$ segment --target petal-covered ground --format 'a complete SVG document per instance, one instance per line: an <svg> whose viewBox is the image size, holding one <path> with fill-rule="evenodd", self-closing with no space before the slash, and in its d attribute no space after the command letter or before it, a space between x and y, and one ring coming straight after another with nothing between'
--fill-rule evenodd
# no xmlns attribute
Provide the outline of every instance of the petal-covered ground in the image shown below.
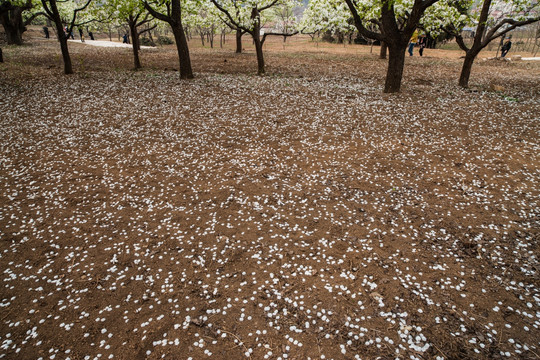
<svg viewBox="0 0 540 360"><path fill-rule="evenodd" d="M282 46L277 40L268 50L269 76L256 77L253 51L237 56L228 49L192 49L196 79L179 81L174 47L142 52L144 71L131 72L129 51L71 44L76 75L63 76L55 42L34 41L33 46L4 48L6 62L0 67L0 358L43 359L145 358L194 359L372 359L379 358L456 359L539 358L540 348L539 226L540 222L540 63L477 62L471 79L472 91L456 86L461 60L446 56L408 59L402 94L382 95L385 62L369 54L369 47L334 48L336 52Z"/></svg>

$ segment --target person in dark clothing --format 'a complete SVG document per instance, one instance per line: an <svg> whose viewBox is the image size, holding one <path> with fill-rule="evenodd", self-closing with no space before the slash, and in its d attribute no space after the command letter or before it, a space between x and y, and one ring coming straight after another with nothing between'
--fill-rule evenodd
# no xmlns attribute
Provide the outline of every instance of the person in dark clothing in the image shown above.
<svg viewBox="0 0 540 360"><path fill-rule="evenodd" d="M123 43L127 44L129 43L128 40L128 36L129 35L125 34L123 36Z"/></svg>
<svg viewBox="0 0 540 360"><path fill-rule="evenodd" d="M93 37L93 32L91 31L89 31L88 34L91 40L95 40L94 35Z"/></svg>
<svg viewBox="0 0 540 360"><path fill-rule="evenodd" d="M79 27L78 29L81 41L82 42L84 42L84 36L82 28Z"/></svg>
<svg viewBox="0 0 540 360"><path fill-rule="evenodd" d="M74 39L74 37L72 29L68 29L67 25L64 29L65 29L66 37L67 39L72 38L70 39Z"/></svg>
<svg viewBox="0 0 540 360"><path fill-rule="evenodd" d="M422 58L424 49L425 48L427 43L427 39L425 34L421 34L418 40L419 52L419 54Z"/></svg>
<svg viewBox="0 0 540 360"><path fill-rule="evenodd" d="M44 26L43 29L45 36L46 39L49 39L50 37L49 31L47 26Z"/></svg>
<svg viewBox="0 0 540 360"><path fill-rule="evenodd" d="M512 45L510 38L507 38L507 39L503 45L501 49L501 57L503 58L506 56L510 49Z"/></svg>

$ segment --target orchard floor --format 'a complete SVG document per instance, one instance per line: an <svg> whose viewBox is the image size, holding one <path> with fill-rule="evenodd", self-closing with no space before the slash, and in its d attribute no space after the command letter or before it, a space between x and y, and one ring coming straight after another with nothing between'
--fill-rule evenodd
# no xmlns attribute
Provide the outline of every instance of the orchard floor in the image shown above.
<svg viewBox="0 0 540 360"><path fill-rule="evenodd" d="M234 55L230 36L224 49L202 48L195 39L190 42L195 79L180 82L175 48L170 46L140 53L144 70L132 71L130 49L94 47L69 43L76 74L64 76L57 42L32 37L23 47L3 47L5 60L0 69L0 359L207 359L410 359L539 359L540 347L539 227L540 223L540 63L479 61L474 66L469 90L456 86L461 64L459 51L426 50L426 58L407 58L401 94L382 94L386 64L365 46L315 45L304 39L282 43L280 38L269 40L266 50L267 76L255 77L256 58L246 38L246 54Z"/></svg>

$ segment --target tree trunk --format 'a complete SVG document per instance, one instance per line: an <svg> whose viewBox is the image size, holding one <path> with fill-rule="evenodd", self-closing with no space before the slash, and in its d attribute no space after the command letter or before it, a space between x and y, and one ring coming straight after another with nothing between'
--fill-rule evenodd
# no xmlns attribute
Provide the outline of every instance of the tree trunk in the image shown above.
<svg viewBox="0 0 540 360"><path fill-rule="evenodd" d="M137 70L142 68L139 56L139 47L140 49L139 40L139 34L138 34L135 22L130 21L129 23L130 33L131 31L132 44L134 60L134 69Z"/></svg>
<svg viewBox="0 0 540 360"><path fill-rule="evenodd" d="M173 25L172 23L171 26L174 35L178 53L179 58L180 72L180 79L190 79L194 78L192 70L189 52L187 40L181 23L179 22Z"/></svg>
<svg viewBox="0 0 540 360"><path fill-rule="evenodd" d="M504 42L505 36L501 36L501 38L499 42L499 44L497 48L495 58L498 58L499 56L499 52L501 49L501 48L504 44ZM502 54L502 51L501 52Z"/></svg>
<svg viewBox="0 0 540 360"><path fill-rule="evenodd" d="M7 40L8 45L22 45L22 34L26 29L23 24L22 13L23 9L17 6L15 9L3 12L0 17L0 21L4 28Z"/></svg>
<svg viewBox="0 0 540 360"><path fill-rule="evenodd" d="M62 28L62 24L60 23L59 25L55 24L57 29L58 37L60 44L61 51L64 65L64 72L66 75L71 74L73 74L73 69L71 60L68 48L67 38Z"/></svg>
<svg viewBox="0 0 540 360"><path fill-rule="evenodd" d="M3 57L2 49L0 47L0 63L3 63L4 62Z"/></svg>
<svg viewBox="0 0 540 360"><path fill-rule="evenodd" d="M337 33L337 40L338 44L343 44L344 42L344 35L341 31Z"/></svg>
<svg viewBox="0 0 540 360"><path fill-rule="evenodd" d="M258 31L253 33L253 38L256 50L258 69L257 74L260 75L264 75L265 71L263 52L262 45L263 45L260 38L259 32Z"/></svg>
<svg viewBox="0 0 540 360"><path fill-rule="evenodd" d="M6 36L8 45L22 45L22 33L18 31L15 27L8 26L4 26Z"/></svg>
<svg viewBox="0 0 540 360"><path fill-rule="evenodd" d="M478 52L474 52L470 49L466 54L463 64L459 80L459 86L463 87L464 88L468 88L468 84L473 64Z"/></svg>
<svg viewBox="0 0 540 360"><path fill-rule="evenodd" d="M242 53L242 35L243 35L241 30L236 30L236 53Z"/></svg>
<svg viewBox="0 0 540 360"><path fill-rule="evenodd" d="M71 74L73 74L73 70L70 56L68 48L67 39L63 31L58 30L58 25L57 27L57 31L59 31L60 39L59 38L61 49L64 65L64 72L66 75Z"/></svg>
<svg viewBox="0 0 540 360"><path fill-rule="evenodd" d="M73 69L71 60L68 48L67 37L64 31L63 26L62 20L60 16L59 11L57 7L56 0L50 0L49 3L51 9L52 15L52 19L54 23L57 32L57 36L60 43L61 50L64 64L64 72L66 75L73 74Z"/></svg>
<svg viewBox="0 0 540 360"><path fill-rule="evenodd" d="M401 84L403 73L405 59L406 43L405 46L394 45L392 46L388 45L389 55L389 59L387 71L385 84L384 93L395 93L400 91Z"/></svg>
<svg viewBox="0 0 540 360"><path fill-rule="evenodd" d="M387 57L387 44L385 42L381 42L380 50L379 59L386 59Z"/></svg>
<svg viewBox="0 0 540 360"><path fill-rule="evenodd" d="M148 31L149 38L152 45L153 46L155 46L155 43L153 39L152 32L153 31Z"/></svg>

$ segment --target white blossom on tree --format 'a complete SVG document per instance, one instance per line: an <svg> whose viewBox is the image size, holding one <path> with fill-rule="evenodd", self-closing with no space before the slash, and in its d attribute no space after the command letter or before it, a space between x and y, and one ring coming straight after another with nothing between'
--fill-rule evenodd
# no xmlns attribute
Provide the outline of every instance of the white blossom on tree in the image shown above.
<svg viewBox="0 0 540 360"><path fill-rule="evenodd" d="M333 34L350 32L355 30L352 20L351 13L345 2L338 1L318 0L312 0L309 3L304 13L299 27L303 33L314 34L314 33L329 32Z"/></svg>

